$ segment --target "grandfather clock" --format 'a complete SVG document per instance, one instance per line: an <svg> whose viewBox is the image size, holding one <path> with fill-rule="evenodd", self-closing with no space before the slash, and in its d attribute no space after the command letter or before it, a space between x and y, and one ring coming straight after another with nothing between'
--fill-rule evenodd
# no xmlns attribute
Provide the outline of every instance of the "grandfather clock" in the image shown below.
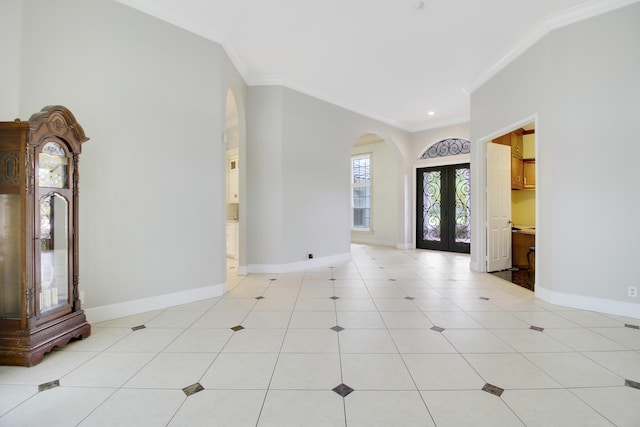
<svg viewBox="0 0 640 427"><path fill-rule="evenodd" d="M66 344L72 339L89 337L91 328L81 307L78 285L79 266L78 261L78 164L82 143L88 140L72 113L63 106L47 106L26 121L0 122L0 364L30 366L39 363L48 351Z"/></svg>

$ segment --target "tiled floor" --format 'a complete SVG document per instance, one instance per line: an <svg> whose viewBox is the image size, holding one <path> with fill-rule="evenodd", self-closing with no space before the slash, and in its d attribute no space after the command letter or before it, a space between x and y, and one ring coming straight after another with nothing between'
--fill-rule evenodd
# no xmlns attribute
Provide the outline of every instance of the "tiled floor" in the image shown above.
<svg viewBox="0 0 640 427"><path fill-rule="evenodd" d="M486 426L640 426L640 320L554 306L536 299L529 291L491 275L470 272L468 255L354 245L352 262L290 274L237 276L230 270L231 291L223 297L93 325L93 336L48 355L41 364L31 368L0 366L0 426L168 426Z"/></svg>

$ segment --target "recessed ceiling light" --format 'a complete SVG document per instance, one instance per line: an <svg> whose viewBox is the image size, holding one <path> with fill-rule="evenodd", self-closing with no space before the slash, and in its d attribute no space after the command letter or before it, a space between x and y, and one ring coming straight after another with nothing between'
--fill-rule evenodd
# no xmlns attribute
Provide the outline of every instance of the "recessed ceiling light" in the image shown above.
<svg viewBox="0 0 640 427"><path fill-rule="evenodd" d="M428 115L431 116L435 115L435 112L434 111L430 111L429 110Z"/></svg>

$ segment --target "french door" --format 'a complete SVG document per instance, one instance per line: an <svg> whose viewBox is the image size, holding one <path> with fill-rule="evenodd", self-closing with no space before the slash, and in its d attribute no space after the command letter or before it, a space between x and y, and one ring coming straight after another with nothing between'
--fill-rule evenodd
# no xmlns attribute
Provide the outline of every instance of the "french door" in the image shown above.
<svg viewBox="0 0 640 427"><path fill-rule="evenodd" d="M432 249L445 251L469 253L471 233L470 222L470 164L465 164L433 167L417 169L417 202L416 247L424 249Z"/></svg>

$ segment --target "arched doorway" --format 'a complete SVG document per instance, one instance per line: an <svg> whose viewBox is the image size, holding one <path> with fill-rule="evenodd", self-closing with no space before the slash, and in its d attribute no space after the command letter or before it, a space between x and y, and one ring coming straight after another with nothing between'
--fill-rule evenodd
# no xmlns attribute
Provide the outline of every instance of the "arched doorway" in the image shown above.
<svg viewBox="0 0 640 427"><path fill-rule="evenodd" d="M351 149L350 185L351 201L350 211L351 231L351 242L397 247L398 242L402 241L400 233L403 229L404 183L401 171L402 158L398 149L392 141L375 133L365 133L358 138Z"/></svg>
<svg viewBox="0 0 640 427"><path fill-rule="evenodd" d="M237 270L239 264L240 254L240 218L241 214L240 181L240 172L242 163L240 157L240 114L237 101L231 88L227 92L225 106L225 128L224 137L225 147L226 205L226 258L227 270Z"/></svg>

